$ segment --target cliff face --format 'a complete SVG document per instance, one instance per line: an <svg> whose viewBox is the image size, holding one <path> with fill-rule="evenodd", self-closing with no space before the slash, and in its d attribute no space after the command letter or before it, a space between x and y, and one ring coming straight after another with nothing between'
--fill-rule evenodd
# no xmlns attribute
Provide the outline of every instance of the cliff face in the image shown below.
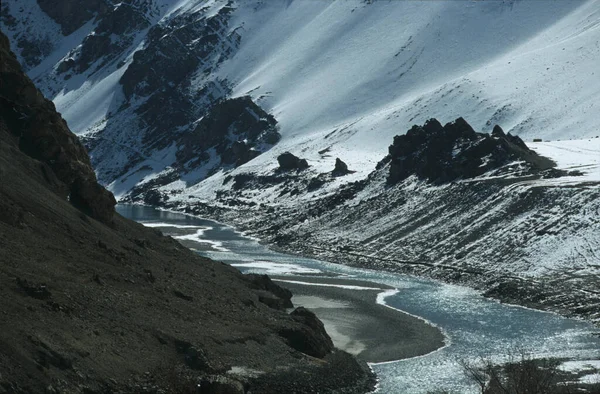
<svg viewBox="0 0 600 394"><path fill-rule="evenodd" d="M53 185L52 190L64 199L68 198L72 204L91 216L105 223L111 223L116 202L112 194L98 184L87 153L80 141L68 128L66 123L56 111L53 103L45 98L28 77L23 73L19 64L10 49L7 37L2 34L0 38L0 82L2 89L0 100L3 109L2 128L13 137L15 145L26 155L41 162L56 175L58 182Z"/></svg>
<svg viewBox="0 0 600 394"><path fill-rule="evenodd" d="M0 240L0 393L128 393L183 392L199 385L208 392L271 392L291 386L297 392L332 392L344 387L350 392L364 392L372 386L371 376L366 367L347 354L334 350L323 328L310 319L288 314L283 308L289 305L289 294L265 278L244 277L234 268L199 257L172 239L114 214L114 197L97 183L87 153L49 101L45 99L24 74L10 51L6 37L0 35Z"/></svg>

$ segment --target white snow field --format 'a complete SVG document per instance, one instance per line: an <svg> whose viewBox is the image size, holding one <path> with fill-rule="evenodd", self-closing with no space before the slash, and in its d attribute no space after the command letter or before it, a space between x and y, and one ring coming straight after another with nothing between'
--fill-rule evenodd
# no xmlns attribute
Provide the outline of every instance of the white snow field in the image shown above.
<svg viewBox="0 0 600 394"><path fill-rule="evenodd" d="M551 181L558 184L569 184L587 182L593 182L600 185L600 137L585 139L529 143L529 147L541 155L552 158L557 164L557 168L572 171L581 172L581 176L559 178Z"/></svg>
<svg viewBox="0 0 600 394"><path fill-rule="evenodd" d="M241 47L236 55L221 68L219 74L234 81L234 95L250 94L275 115L281 126L282 142L271 151L246 164L250 169L276 166L274 156L286 150L299 153L330 170L336 157L342 157L352 168L364 174L371 171L378 160L385 155L394 135L404 133L410 126L434 117L445 123L462 116L477 130L489 131L496 124L528 141L537 138L560 140L600 135L600 1L407 1L387 2L335 1L305 1L269 2L256 12L240 9L238 17L244 30ZM329 157L323 159L317 152L330 146Z"/></svg>

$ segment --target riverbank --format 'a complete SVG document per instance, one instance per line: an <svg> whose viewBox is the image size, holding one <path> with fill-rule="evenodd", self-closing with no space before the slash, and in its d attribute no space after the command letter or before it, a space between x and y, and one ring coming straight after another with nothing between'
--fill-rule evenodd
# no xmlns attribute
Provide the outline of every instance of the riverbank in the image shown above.
<svg viewBox="0 0 600 394"><path fill-rule="evenodd" d="M281 286L289 289L294 294L292 301L295 306L303 306L313 311L324 324L336 347L354 355L361 360L371 363L381 363L425 355L443 347L449 341L438 328L419 318L381 304L386 294L393 294L397 291L392 287L371 282L337 278L322 278L307 276L273 277Z"/></svg>
<svg viewBox="0 0 600 394"><path fill-rule="evenodd" d="M394 362L370 364L377 377L382 392L426 393L444 387L453 392L474 392L470 382L465 377L456 359L476 361L483 355L488 355L498 362L509 361L505 356L515 349L522 349L537 357L582 360L597 359L600 343L592 326L577 320L566 319L555 314L506 305L483 298L479 292L462 286L450 285L410 275L388 273L384 270L369 270L352 268L347 264L333 264L320 259L313 259L277 252L260 241L222 223L189 215L141 206L134 206L128 209L136 220L156 228L161 222L169 227L163 230L167 233L174 231L177 238L196 231L197 241L207 245L218 243L219 247L205 247L198 253L217 261L222 261L246 273L268 274L273 277L284 276L284 280L302 283L302 277L308 277L312 281L323 281L336 285L349 280L356 283L345 283L344 287L359 285L378 289L380 304L385 293L385 305L424 319L440 327L451 340L452 345L428 354L424 357L415 357ZM327 303L329 307L338 306L334 297L320 295L301 302ZM203 234L198 234L198 228L203 228ZM399 289L395 295L390 288ZM317 286L302 284L312 288Z"/></svg>
<svg viewBox="0 0 600 394"><path fill-rule="evenodd" d="M448 341L440 330L423 319L386 306L383 301L386 295L396 294L397 288L383 284L334 276L321 272L286 264L282 264L269 261L254 261L250 263L231 264L241 270L264 268L279 285L290 290L293 295L292 301L295 307L303 306L313 311L324 324L336 347L351 354L368 363L381 363L425 355L444 346ZM206 233L212 230L210 224L201 221L194 223L169 223L160 221L144 222L146 226L162 231L166 234L172 236L189 249L200 253L208 251L227 253L227 248L223 247L222 240L206 238ZM278 272L286 275L277 275Z"/></svg>

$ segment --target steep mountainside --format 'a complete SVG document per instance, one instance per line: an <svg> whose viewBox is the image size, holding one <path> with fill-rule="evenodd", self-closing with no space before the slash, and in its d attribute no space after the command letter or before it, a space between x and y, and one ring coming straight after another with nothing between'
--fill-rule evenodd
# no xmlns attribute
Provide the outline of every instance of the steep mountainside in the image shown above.
<svg viewBox="0 0 600 394"><path fill-rule="evenodd" d="M0 393L121 393L196 392L198 386L202 392L255 393L303 392L365 392L372 388L373 380L367 366L359 363L351 356L335 349L321 322L310 312L301 307L288 315L291 294L275 285L267 276L243 276L235 268L199 257L172 239L121 217L114 212L114 197L96 182L87 154L76 136L69 131L61 117L20 69L4 35L0 36L0 254Z"/></svg>
<svg viewBox="0 0 600 394"><path fill-rule="evenodd" d="M471 283L500 297L598 319L598 308L600 143L599 126L600 0L399 1L127 0L122 2L86 0L75 8L72 1L8 0L2 4L2 28L16 45L19 58L89 149L97 177L118 199L166 206L229 220L287 248L313 253L310 244L329 249L327 258L348 262L348 248L371 257L359 263L398 269L398 260L427 263L415 272ZM479 279L452 273L441 265L478 272ZM462 117L470 123L455 121L447 128L441 125Z"/></svg>

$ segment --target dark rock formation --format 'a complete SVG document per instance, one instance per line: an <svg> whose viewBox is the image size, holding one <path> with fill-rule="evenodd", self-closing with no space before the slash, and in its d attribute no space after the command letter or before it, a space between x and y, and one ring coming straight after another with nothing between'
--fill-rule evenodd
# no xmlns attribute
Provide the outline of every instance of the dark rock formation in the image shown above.
<svg viewBox="0 0 600 394"><path fill-rule="evenodd" d="M88 69L91 64L95 63L98 59L103 59L96 67L101 67L118 56L128 47L132 44L136 33L140 30L147 28L149 24L144 8L130 0L121 2L102 17L93 32L84 39L81 46L71 51L64 61L59 64L57 72L62 73L68 71L74 68L77 73L81 73Z"/></svg>
<svg viewBox="0 0 600 394"><path fill-rule="evenodd" d="M66 36L72 33L94 17L101 15L111 10L113 6L111 1L103 0L88 0L84 1L76 0L36 0L41 9L57 23L61 26L62 33Z"/></svg>
<svg viewBox="0 0 600 394"><path fill-rule="evenodd" d="M65 199L69 198L72 203L87 214L105 223L110 223L116 202L112 194L97 183L95 174L86 151L78 139L68 128L66 123L56 111L53 103L45 99L29 78L24 74L9 46L8 39L2 34L0 38L0 52L1 56L0 69L0 101L5 116L2 121L7 130L13 135L21 151L48 166L52 173L47 172L47 176L54 179L54 191Z"/></svg>
<svg viewBox="0 0 600 394"><path fill-rule="evenodd" d="M280 335L286 339L291 347L301 352L315 357L322 358L333 351L334 347L330 337L326 332L322 322L318 319L314 313L303 307L298 307L290 314L296 321L302 323L302 326L298 326L293 328L287 328L280 331Z"/></svg>
<svg viewBox="0 0 600 394"><path fill-rule="evenodd" d="M199 394L245 394L246 392L244 386L241 382L226 376L217 375L207 377L202 380L199 385Z"/></svg>
<svg viewBox="0 0 600 394"><path fill-rule="evenodd" d="M150 205L159 205L169 198L155 189L173 182L203 166L210 166L205 173L212 174L220 168L237 167L251 160L270 148L279 141L280 135L277 130L277 122L273 116L267 113L248 96L223 100L208 109L202 118L191 131L170 136L169 145L175 143L179 148L176 154L176 161L151 181L133 187L130 193L131 201L141 201ZM234 186L249 180L242 175L238 175ZM161 114L160 109L155 112ZM203 180L199 177L196 181Z"/></svg>
<svg viewBox="0 0 600 394"><path fill-rule="evenodd" d="M342 176L347 174L351 172L348 168L347 164L340 159L336 158L335 166L333 172L331 173L335 176Z"/></svg>
<svg viewBox="0 0 600 394"><path fill-rule="evenodd" d="M207 17L202 10L194 13L187 13L170 18L167 23L153 26L148 33L144 48L135 52L133 60L119 81L127 98L137 97L148 97L147 101L136 109L136 113L148 127L145 143L169 145L173 139L163 142L164 131L183 126L187 126L203 116L210 104L217 102L225 97L229 90L225 81L205 81L199 90L194 89L192 95L189 88L195 75L209 75L213 68L228 57L238 47L240 38L237 32L228 32L229 20L232 8L224 7L214 15Z"/></svg>
<svg viewBox="0 0 600 394"><path fill-rule="evenodd" d="M251 284L251 288L255 289L260 291L259 296L259 301L264 303L269 306L278 309L292 308L293 306L291 301L292 293L288 290L276 284L267 275L251 274L245 275Z"/></svg>
<svg viewBox="0 0 600 394"><path fill-rule="evenodd" d="M279 168L284 171L297 170L302 170L308 168L308 164L306 160L298 157L289 152L285 152L278 156L277 159L279 164Z"/></svg>
<svg viewBox="0 0 600 394"><path fill-rule="evenodd" d="M180 143L182 150L178 152L177 157L180 163L187 163L191 161L188 165L193 167L199 164L203 159L201 153L213 147L220 156L223 164L239 166L259 155L264 149L273 145L279 141L280 136L276 129L277 122L274 117L255 104L249 95L237 98L224 100L211 107L208 112L197 125L193 131L184 135Z"/></svg>
<svg viewBox="0 0 600 394"><path fill-rule="evenodd" d="M443 126L435 119L428 120L423 126L414 126L404 135L396 136L393 143L389 148L389 155L377 167L381 168L385 163L390 162L388 183L393 184L405 179L413 174L434 183L443 183L455 180L475 177L508 164L515 161L523 162L533 171L548 169L554 165L550 160L539 156L528 148L519 137L505 134L499 126L495 127L491 136L487 134L477 133L471 127L462 117Z"/></svg>

